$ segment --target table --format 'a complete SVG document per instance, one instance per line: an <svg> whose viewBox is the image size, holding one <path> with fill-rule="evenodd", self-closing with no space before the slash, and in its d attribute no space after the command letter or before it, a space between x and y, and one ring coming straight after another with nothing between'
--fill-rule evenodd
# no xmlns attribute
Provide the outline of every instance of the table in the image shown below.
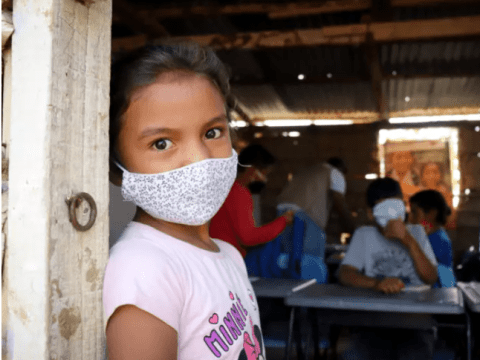
<svg viewBox="0 0 480 360"><path fill-rule="evenodd" d="M436 316L452 317L456 320L460 317L465 318L465 313L462 292L457 288L447 288L431 289L420 291L405 291L398 294L389 295L366 289L346 287L338 284L316 284L286 296L285 304L292 307L290 322L294 321L296 307L314 308L320 316L322 323L333 325L385 327L413 329L435 329L440 326L459 326L457 322L447 323L441 323ZM467 346L468 360L471 356L470 321L468 315L466 319ZM287 348L291 345L292 337L289 333Z"/></svg>
<svg viewBox="0 0 480 360"><path fill-rule="evenodd" d="M457 286L461 289L465 298L468 308L473 312L480 313L480 282L472 282L468 283L462 282L458 282Z"/></svg>
<svg viewBox="0 0 480 360"><path fill-rule="evenodd" d="M308 287L316 283L315 279L308 280L302 279L288 279L260 278L256 277L250 279L253 289L257 298L275 298L284 299L288 296ZM289 323L288 335L292 334L295 326L297 336L296 340L297 344L297 357L300 359L304 358L301 347L301 342L299 328L299 324L292 319ZM285 351L289 351L290 348L287 340L287 343ZM286 355L287 359L290 355Z"/></svg>
<svg viewBox="0 0 480 360"><path fill-rule="evenodd" d="M315 279L310 280L300 279L286 279L264 278L252 278L250 279L254 292L257 297L272 298L285 298L296 291L300 290L304 288L304 286L308 286L312 285L316 283Z"/></svg>
<svg viewBox="0 0 480 360"><path fill-rule="evenodd" d="M468 282L470 283L462 282L458 282L456 287L460 288L463 293L465 300L468 308L472 314L471 315L476 321L472 323L477 324L476 328L470 330L472 335L476 329L478 335L479 331L480 333L480 329L478 326L480 318L480 282ZM478 343L477 341L477 345L472 345L473 348L477 347L477 356L479 351L478 347ZM473 338L478 341L479 337ZM467 311L467 316L470 316L468 313Z"/></svg>

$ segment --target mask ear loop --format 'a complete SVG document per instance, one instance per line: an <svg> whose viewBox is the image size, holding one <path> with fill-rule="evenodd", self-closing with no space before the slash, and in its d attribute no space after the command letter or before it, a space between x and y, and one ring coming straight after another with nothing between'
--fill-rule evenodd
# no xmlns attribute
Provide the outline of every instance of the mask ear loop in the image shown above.
<svg viewBox="0 0 480 360"><path fill-rule="evenodd" d="M112 158L112 162L121 170L124 172L129 172L114 158Z"/></svg>
<svg viewBox="0 0 480 360"><path fill-rule="evenodd" d="M253 165L246 165L242 164L239 162L238 161L238 165L242 167L249 168L249 167L253 167Z"/></svg>

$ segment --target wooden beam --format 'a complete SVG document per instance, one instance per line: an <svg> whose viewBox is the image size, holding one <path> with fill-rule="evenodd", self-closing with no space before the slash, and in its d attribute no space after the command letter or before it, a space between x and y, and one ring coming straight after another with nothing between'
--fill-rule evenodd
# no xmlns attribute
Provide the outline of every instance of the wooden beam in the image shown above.
<svg viewBox="0 0 480 360"><path fill-rule="evenodd" d="M192 41L204 45L209 46L216 50L245 49L255 49L281 47L308 46L331 45L347 45L362 44L365 40L365 31L356 34L340 36L333 36L325 35L323 29L304 29L306 30L272 31L267 31L251 33L241 33L229 35L214 34L208 35L200 35L179 37L171 38L175 41ZM112 49L114 52L119 49L128 50L132 50L145 45L147 42L136 42L133 37L126 37L112 40ZM150 44L157 44L154 39Z"/></svg>
<svg viewBox="0 0 480 360"><path fill-rule="evenodd" d="M175 40L192 41L209 46L217 50L242 49L253 49L283 47L317 46L326 45L358 45L366 42L367 34L371 33L372 41L380 43L406 41L441 39L459 37L467 37L480 36L480 15L444 19L418 20L399 22L392 22L330 26L317 29L307 29L283 31L268 31L245 33L240 33L229 35L218 34L186 36L175 38Z"/></svg>
<svg viewBox="0 0 480 360"><path fill-rule="evenodd" d="M442 6L449 5L456 6L474 4L474 5L478 4L478 0L391 0L392 7L419 7Z"/></svg>
<svg viewBox="0 0 480 360"><path fill-rule="evenodd" d="M349 0L340 2L332 0L334 1L325 1L320 4L316 3L310 3L298 4L292 3L284 5L284 8L271 9L268 13L269 18L276 19L300 16L324 14L325 13L334 13L350 11L359 11L366 10L371 6L372 0Z"/></svg>
<svg viewBox="0 0 480 360"><path fill-rule="evenodd" d="M132 30L141 34L145 34L149 38L156 38L167 37L170 35L165 28L157 21L155 17L147 13L139 12L138 9L129 2L125 0L115 0L113 10L116 16Z"/></svg>
<svg viewBox="0 0 480 360"><path fill-rule="evenodd" d="M269 17L273 19L330 13L361 11L368 10L372 5L372 0L327 0L320 2L308 1L279 4L265 3L248 3L217 6L170 7L149 9L140 10L139 14L151 16L158 19L167 18L185 18L195 16L206 16L210 17L219 16L226 16L252 14L268 14ZM392 7L423 7L443 5L457 5L476 4L479 0L392 0Z"/></svg>
<svg viewBox="0 0 480 360"><path fill-rule="evenodd" d="M133 36L114 39L112 41L111 49L113 53L129 51L145 46L147 43L147 36L142 34Z"/></svg>
<svg viewBox="0 0 480 360"><path fill-rule="evenodd" d="M456 17L444 19L418 20L402 22L373 23L367 31L372 33L375 42L387 42L404 41L419 40L441 38L464 37L473 36L480 36L480 16L474 16Z"/></svg>
<svg viewBox="0 0 480 360"><path fill-rule="evenodd" d="M102 297L103 274L108 256L108 138L109 90L111 54L111 16L112 0L95 1L88 6L75 1L53 0L46 1L28 0L14 0L14 16L16 29L12 37L12 87L10 141L8 232L3 289L7 299L8 310L6 322L2 324L7 336L2 345L6 359L36 359L40 360L61 359L80 360L105 359L106 355ZM96 221L91 229L85 232L75 230L69 220L66 198L83 191L94 197L97 209Z"/></svg>
<svg viewBox="0 0 480 360"><path fill-rule="evenodd" d="M328 0L321 3L309 1L299 2L295 2L284 4L260 3L252 3L236 4L220 6L213 6L171 7L141 10L141 14L147 14L159 19L164 18L172 18L198 16L217 16L224 15L229 16L247 14L269 14L270 17L277 18L313 14L329 13L347 11L354 11L365 10L369 8L371 0L344 0L340 2L333 0Z"/></svg>
<svg viewBox="0 0 480 360"><path fill-rule="evenodd" d="M368 65L370 69L370 81L373 93L376 103L376 107L380 120L387 121L389 109L388 102L388 97L384 92L382 85L384 76L380 61L378 46L373 39L373 33L369 32L367 35L367 41L363 46L367 59ZM380 21L391 17L392 13L391 2L390 0L373 0L371 12L371 21Z"/></svg>

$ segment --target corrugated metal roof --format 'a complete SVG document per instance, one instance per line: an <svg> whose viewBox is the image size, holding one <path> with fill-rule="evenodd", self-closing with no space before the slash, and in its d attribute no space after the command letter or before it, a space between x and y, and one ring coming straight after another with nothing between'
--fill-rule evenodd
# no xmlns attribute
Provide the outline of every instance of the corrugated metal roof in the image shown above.
<svg viewBox="0 0 480 360"><path fill-rule="evenodd" d="M382 85L389 99L389 107L390 111L400 111L417 108L421 109L443 107L480 107L480 76L474 77L459 77L451 78L445 77L441 78L419 79L405 79L384 81Z"/></svg>
<svg viewBox="0 0 480 360"><path fill-rule="evenodd" d="M281 86L262 85L264 86L241 85L232 88L233 92L238 99L242 107L251 118L268 119L274 119L304 116L313 117L317 114L349 112L372 112L376 110L370 84L366 81L357 83L341 84L336 83L328 84L304 84Z"/></svg>
<svg viewBox="0 0 480 360"><path fill-rule="evenodd" d="M473 72L474 73L479 73L480 51L480 40L466 40L460 41L421 42L392 44L386 44L381 46L380 55L380 60L385 73L390 75L394 70L399 74L445 74L447 71L449 74Z"/></svg>
<svg viewBox="0 0 480 360"><path fill-rule="evenodd" d="M320 46L316 47L292 47L255 50L240 50L218 51L219 57L231 68L233 93L237 96L243 109L250 117L264 119L298 117L331 112L375 112L377 107L370 80L370 69L363 46ZM480 39L452 39L441 41L424 41L383 44L379 46L379 60L384 78L382 88L391 112L400 112L414 109L472 107L480 107ZM271 30L287 30L307 28L320 28L324 26L361 23L368 11L357 11L303 16L280 19L269 18L267 14L248 14L229 16L189 16L177 18L161 19L161 23L174 36L202 34L234 34L240 32ZM384 21L440 18L480 14L480 0L479 5L439 7L393 8ZM244 0L211 1L199 0L195 1L180 0L166 3L173 7L180 6L243 4L251 2ZM261 0L268 3L291 3L291 0ZM153 7L159 3L154 0L138 0ZM304 80L298 80L298 74L304 74Z"/></svg>

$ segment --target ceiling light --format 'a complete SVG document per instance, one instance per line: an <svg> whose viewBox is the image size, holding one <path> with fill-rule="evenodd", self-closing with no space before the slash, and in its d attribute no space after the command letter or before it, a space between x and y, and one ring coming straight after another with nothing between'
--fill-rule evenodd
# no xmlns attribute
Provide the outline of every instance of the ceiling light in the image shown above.
<svg viewBox="0 0 480 360"><path fill-rule="evenodd" d="M476 132L480 132L480 126L476 126L475 129Z"/></svg>
<svg viewBox="0 0 480 360"><path fill-rule="evenodd" d="M374 173L369 173L371 174L366 174L365 177L365 179L371 180L376 179L378 178L378 174Z"/></svg>
<svg viewBox="0 0 480 360"><path fill-rule="evenodd" d="M304 80L305 76L304 74L299 74L298 76L298 80Z"/></svg>
<svg viewBox="0 0 480 360"><path fill-rule="evenodd" d="M405 99L406 102L408 102L412 99L408 96L406 96Z"/></svg>
<svg viewBox="0 0 480 360"><path fill-rule="evenodd" d="M465 188L465 195L469 195L471 192L471 190L467 188L466 190Z"/></svg>
<svg viewBox="0 0 480 360"><path fill-rule="evenodd" d="M319 119L313 121L314 125L319 126L324 126L343 125L350 125L354 124L354 121L353 120L345 119L347 120L337 119Z"/></svg>
<svg viewBox="0 0 480 360"><path fill-rule="evenodd" d="M246 121L240 120L232 120L231 123L232 127L246 127L248 125Z"/></svg>
<svg viewBox="0 0 480 360"><path fill-rule="evenodd" d="M312 120L304 119L293 119L285 120L281 119L283 120L266 120L262 123L266 126L271 127L281 127L300 126L308 126L312 125Z"/></svg>
<svg viewBox="0 0 480 360"><path fill-rule="evenodd" d="M392 71L392 75L395 76L397 75L397 71L393 70L395 71Z"/></svg>
<svg viewBox="0 0 480 360"><path fill-rule="evenodd" d="M453 121L480 121L480 114L467 114L465 115L445 115L423 116L399 117L394 117L389 119L389 122L393 124L406 123L419 123L430 122Z"/></svg>
<svg viewBox="0 0 480 360"><path fill-rule="evenodd" d="M328 73L327 72L326 77L330 79L331 77L332 79L332 73Z"/></svg>
<svg viewBox="0 0 480 360"><path fill-rule="evenodd" d="M288 136L291 137L298 137L300 136L300 132L296 131L292 131L288 133Z"/></svg>

